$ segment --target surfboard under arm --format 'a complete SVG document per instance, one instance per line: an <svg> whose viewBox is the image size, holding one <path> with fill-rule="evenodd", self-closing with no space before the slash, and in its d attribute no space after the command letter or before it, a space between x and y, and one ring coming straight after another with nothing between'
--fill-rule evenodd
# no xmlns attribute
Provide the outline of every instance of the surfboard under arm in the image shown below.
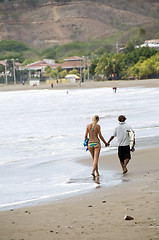
<svg viewBox="0 0 159 240"><path fill-rule="evenodd" d="M129 136L130 148L131 149L133 149L135 145L135 132L131 129L132 130L128 131Z"/></svg>

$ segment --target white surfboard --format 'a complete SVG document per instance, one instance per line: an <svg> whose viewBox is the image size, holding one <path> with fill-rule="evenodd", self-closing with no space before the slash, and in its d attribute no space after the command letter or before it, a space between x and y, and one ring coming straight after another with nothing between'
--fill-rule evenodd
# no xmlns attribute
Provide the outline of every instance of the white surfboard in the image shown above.
<svg viewBox="0 0 159 240"><path fill-rule="evenodd" d="M135 145L135 134L133 130L131 129L132 130L128 131L129 137L130 149L132 152L135 151L135 147L134 149Z"/></svg>

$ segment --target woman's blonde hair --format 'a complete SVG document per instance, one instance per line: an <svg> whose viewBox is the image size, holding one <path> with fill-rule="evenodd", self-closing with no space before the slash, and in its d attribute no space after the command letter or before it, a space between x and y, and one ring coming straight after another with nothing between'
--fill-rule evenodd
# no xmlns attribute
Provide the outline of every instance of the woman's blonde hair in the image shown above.
<svg viewBox="0 0 159 240"><path fill-rule="evenodd" d="M99 116L98 115L94 115L92 119L93 125L99 121Z"/></svg>

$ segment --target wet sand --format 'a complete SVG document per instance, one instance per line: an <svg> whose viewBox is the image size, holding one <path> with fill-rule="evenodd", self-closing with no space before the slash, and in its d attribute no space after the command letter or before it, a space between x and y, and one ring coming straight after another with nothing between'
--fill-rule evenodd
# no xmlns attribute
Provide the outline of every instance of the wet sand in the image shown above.
<svg viewBox="0 0 159 240"><path fill-rule="evenodd" d="M61 84L61 83L56 84L55 83L53 88L49 85L42 83L38 86L30 86L26 84L24 85L21 84L11 85L0 84L0 91L5 91L32 90L39 90L48 89L52 90L69 89L91 88L98 88L109 87L113 88L114 87L118 88L127 87L159 87L159 79L148 79L146 80L125 80L105 81L87 81L83 83L79 84L80 83L65 83Z"/></svg>
<svg viewBox="0 0 159 240"><path fill-rule="evenodd" d="M96 188L90 193L80 195L46 204L0 212L0 240L53 240L104 240L159 240L159 164L158 160L159 152L159 147L143 150L137 150L132 155L132 159L128 166L128 173L123 176L117 154L113 155L101 156L99 162L99 169L106 170L115 170L118 178L120 175L121 183L111 187L105 187L102 181L102 175L99 180L100 184L96 184ZM53 88L44 84L34 87L18 85L14 86L0 86L0 91L30 90L33 89L67 89L76 88L107 87L153 87L159 87L159 78L152 80L116 81L82 83L80 87L78 84L55 85ZM91 158L80 160L81 164L90 165L90 171L87 176L90 176L92 165ZM124 220L125 215L133 216L133 220Z"/></svg>
<svg viewBox="0 0 159 240"><path fill-rule="evenodd" d="M76 196L62 200L57 201L48 204L0 212L0 240L18 240L22 239L27 240L41 240L45 239L50 240L54 239L63 240L94 240L135 240L139 239L144 240L159 240L159 165L158 161L159 151L159 147L145 150L138 150L133 153L131 161L128 166L128 174L122 175L120 166L117 154L104 156L100 156L99 168L109 170L117 170L116 174L121 176L121 184L110 187L103 187L102 178L100 184L97 184L95 189L90 193ZM90 166L90 175L92 165L91 158L80 160L81 164L85 164ZM124 220L125 215L133 216L133 220Z"/></svg>

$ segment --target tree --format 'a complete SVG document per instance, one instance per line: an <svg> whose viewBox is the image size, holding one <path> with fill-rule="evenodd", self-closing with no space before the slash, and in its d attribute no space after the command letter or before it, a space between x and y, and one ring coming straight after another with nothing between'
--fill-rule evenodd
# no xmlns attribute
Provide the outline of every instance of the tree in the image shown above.
<svg viewBox="0 0 159 240"><path fill-rule="evenodd" d="M70 70L69 73L69 74L78 75L79 75L77 70L75 68L74 70Z"/></svg>
<svg viewBox="0 0 159 240"><path fill-rule="evenodd" d="M109 59L108 54L103 54L100 58L97 64L97 67L95 69L95 75L97 75L101 74L105 76L108 76L109 74L109 67L108 69L109 63L109 61L110 57Z"/></svg>
<svg viewBox="0 0 159 240"><path fill-rule="evenodd" d="M157 54L152 57L153 59L154 57L154 69L156 74L159 74L159 51Z"/></svg>
<svg viewBox="0 0 159 240"><path fill-rule="evenodd" d="M64 78L67 74L67 72L68 71L64 70L60 72L59 75L60 78Z"/></svg>
<svg viewBox="0 0 159 240"><path fill-rule="evenodd" d="M33 59L27 58L22 62L23 67L24 66L28 64L30 64L35 61L31 60Z"/></svg>
<svg viewBox="0 0 159 240"><path fill-rule="evenodd" d="M154 74L158 74L159 72L159 52L156 52L158 53L152 56L153 57L147 58L147 59L143 61L143 58L141 61L141 59L132 67L128 68L127 72L128 76L132 76L135 77L139 76L141 78L147 78L150 76L148 75Z"/></svg>
<svg viewBox="0 0 159 240"><path fill-rule="evenodd" d="M57 69L59 73L63 71L63 70L61 66L58 66Z"/></svg>
<svg viewBox="0 0 159 240"><path fill-rule="evenodd" d="M51 71L50 76L50 77L55 78L57 78L59 75L59 71L58 73L57 67L55 70Z"/></svg>
<svg viewBox="0 0 159 240"><path fill-rule="evenodd" d="M0 72L2 72L0 73L5 72L5 66L1 64L0 65Z"/></svg>
<svg viewBox="0 0 159 240"><path fill-rule="evenodd" d="M0 41L0 52L8 51L11 52L20 52L28 50L28 48L25 44L25 43L19 41L11 40L4 40Z"/></svg>
<svg viewBox="0 0 159 240"><path fill-rule="evenodd" d="M141 65L139 74L140 78L148 78L148 76L154 73L154 69L153 62L152 63L151 59L147 60L145 60Z"/></svg>
<svg viewBox="0 0 159 240"><path fill-rule="evenodd" d="M138 32L138 36L142 39L144 39L146 36L146 30L142 28L140 28Z"/></svg>
<svg viewBox="0 0 159 240"><path fill-rule="evenodd" d="M50 66L46 66L45 69L45 76L50 76L51 72L52 72L52 68Z"/></svg>
<svg viewBox="0 0 159 240"><path fill-rule="evenodd" d="M133 44L131 43L133 42L128 42L126 43L126 47L125 51L126 53L129 52L134 51L134 49L135 49Z"/></svg>
<svg viewBox="0 0 159 240"><path fill-rule="evenodd" d="M132 67L128 68L127 72L129 77L131 77L138 78L139 76L141 64L141 62L139 62Z"/></svg>
<svg viewBox="0 0 159 240"><path fill-rule="evenodd" d="M118 77L119 75L119 74L127 68L126 63L126 58L124 53L117 53L112 56L113 70L115 74L117 74Z"/></svg>
<svg viewBox="0 0 159 240"><path fill-rule="evenodd" d="M90 74L93 76L95 75L95 70L97 66L99 60L98 59L97 57L96 59L91 62L91 65L89 69Z"/></svg>

